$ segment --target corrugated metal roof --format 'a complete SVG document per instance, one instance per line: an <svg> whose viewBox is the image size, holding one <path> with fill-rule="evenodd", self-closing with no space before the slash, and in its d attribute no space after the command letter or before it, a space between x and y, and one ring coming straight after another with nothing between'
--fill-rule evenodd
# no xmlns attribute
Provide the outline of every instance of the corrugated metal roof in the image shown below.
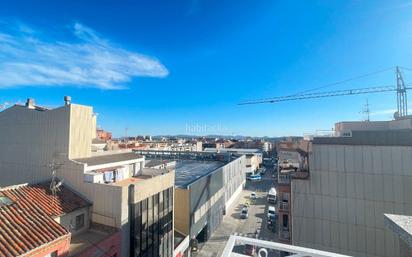
<svg viewBox="0 0 412 257"><path fill-rule="evenodd" d="M56 197L49 194L46 184L43 185L25 186L9 189L1 190L2 195L9 198L12 203L0 205L0 257L4 257L19 256L29 252L43 245L70 234L67 230L54 220L51 215L59 215L74 209L83 204L88 203L67 189L63 187Z"/></svg>

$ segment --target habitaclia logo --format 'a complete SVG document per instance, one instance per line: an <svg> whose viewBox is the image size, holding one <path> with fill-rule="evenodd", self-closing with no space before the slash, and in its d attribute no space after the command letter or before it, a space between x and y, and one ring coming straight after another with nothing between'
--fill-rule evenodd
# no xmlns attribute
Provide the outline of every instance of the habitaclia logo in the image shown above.
<svg viewBox="0 0 412 257"><path fill-rule="evenodd" d="M226 132L228 131L227 127L223 126L222 125L221 123L215 124L209 125L211 124L201 124L195 123L197 124L186 124L185 129L186 133L219 133Z"/></svg>

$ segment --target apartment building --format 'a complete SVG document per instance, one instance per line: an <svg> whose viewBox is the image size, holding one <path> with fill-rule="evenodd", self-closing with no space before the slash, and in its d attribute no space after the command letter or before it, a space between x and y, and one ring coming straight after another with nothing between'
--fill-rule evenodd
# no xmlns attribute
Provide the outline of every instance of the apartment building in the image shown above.
<svg viewBox="0 0 412 257"><path fill-rule="evenodd" d="M309 175L308 159L311 148L310 142L304 140L293 142L282 142L278 143L278 153L277 151L278 158L277 173L278 177L277 190L277 204L276 209L278 220L278 241L289 244L292 242L292 230L291 189L291 183L292 179L307 179Z"/></svg>
<svg viewBox="0 0 412 257"><path fill-rule="evenodd" d="M31 98L25 105L15 105L1 112L0 119L0 187L10 186L23 183L34 184L50 180L53 176L93 204L89 222L103 226L114 227L120 231L121 239L121 256L172 256L173 246L173 204L174 172L167 170L144 169L144 157L127 151L92 152L92 140L96 138L96 118L91 107L71 103L70 98L66 97L64 106L53 109L49 109L37 106ZM148 218L147 212L157 212L156 218Z"/></svg>
<svg viewBox="0 0 412 257"><path fill-rule="evenodd" d="M399 256L399 239L384 226L384 213L395 213L401 215L412 215L412 175L411 171L412 163L412 119L409 117L399 120L376 122L345 122L337 123L335 127L335 135L326 137L314 137L309 162L309 179L301 180L292 179L292 243L298 245L332 251L355 256Z"/></svg>

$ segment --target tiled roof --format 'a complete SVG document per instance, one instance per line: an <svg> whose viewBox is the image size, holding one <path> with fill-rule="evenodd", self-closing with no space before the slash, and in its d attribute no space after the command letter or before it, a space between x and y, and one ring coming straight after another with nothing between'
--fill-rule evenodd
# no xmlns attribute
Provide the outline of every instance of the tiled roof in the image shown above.
<svg viewBox="0 0 412 257"><path fill-rule="evenodd" d="M60 216L66 213L69 213L79 208L89 205L90 204L81 197L70 190L66 187L64 185L60 187L55 196L52 195L50 188L50 183L45 183L36 185L23 186L12 189L3 190L2 193L9 198L14 201L19 201L25 204L31 204L35 203L40 208L49 216Z"/></svg>
<svg viewBox="0 0 412 257"><path fill-rule="evenodd" d="M63 214L88 205L86 201L62 185L59 192L54 197L50 192L49 183L36 185L26 186L22 186L0 190L0 198L4 199L0 203L0 257L6 257L19 256L27 253L41 246L70 235L66 229L53 219L53 216L59 216Z"/></svg>
<svg viewBox="0 0 412 257"><path fill-rule="evenodd" d="M36 202L21 201L15 197L10 205L4 205L0 206L0 257L6 257L19 256L27 253L43 245L65 236L69 236L69 232L48 215L40 208L35 205Z"/></svg>

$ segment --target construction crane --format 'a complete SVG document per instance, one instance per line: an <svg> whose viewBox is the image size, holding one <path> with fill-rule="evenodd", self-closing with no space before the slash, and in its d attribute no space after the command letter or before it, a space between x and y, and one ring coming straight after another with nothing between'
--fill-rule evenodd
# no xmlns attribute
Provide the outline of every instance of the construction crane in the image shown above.
<svg viewBox="0 0 412 257"><path fill-rule="evenodd" d="M371 87L365 88L351 89L331 91L327 92L305 93L290 95L268 98L254 100L244 101L239 103L239 105L261 104L264 103L275 103L287 101L301 100L303 99L322 98L340 96L356 95L365 94L387 92L391 92L395 91L397 95L397 111L395 114L395 118L398 119L404 117L408 115L407 98L407 90L412 89L412 87L407 87L404 82L402 74L400 68L396 65L396 86Z"/></svg>

